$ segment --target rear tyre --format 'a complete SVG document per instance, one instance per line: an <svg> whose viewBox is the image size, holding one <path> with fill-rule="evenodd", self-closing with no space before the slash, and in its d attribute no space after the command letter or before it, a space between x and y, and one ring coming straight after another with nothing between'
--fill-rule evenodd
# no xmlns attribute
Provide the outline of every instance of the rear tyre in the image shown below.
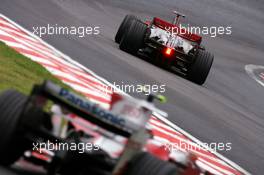
<svg viewBox="0 0 264 175"><path fill-rule="evenodd" d="M152 155L148 153L142 153L138 155L129 163L128 168L125 174L128 175L179 175L180 172L179 171L176 166L168 162L163 161Z"/></svg>
<svg viewBox="0 0 264 175"><path fill-rule="evenodd" d="M204 83L209 73L214 59L214 56L210 53L206 51L202 50L198 50L194 63L190 66L187 76L188 79L193 82L199 85L205 84Z"/></svg>
<svg viewBox="0 0 264 175"><path fill-rule="evenodd" d="M144 46L144 40L147 29L147 25L138 20L133 20L129 29L130 30L127 30L122 39L119 46L121 50L128 52L132 54L137 54L137 51Z"/></svg>
<svg viewBox="0 0 264 175"><path fill-rule="evenodd" d="M119 28L115 36L115 42L119 44L120 43L122 38L124 34L129 28L133 20L137 19L136 16L132 15L126 15L121 24L119 27Z"/></svg>
<svg viewBox="0 0 264 175"><path fill-rule="evenodd" d="M12 164L22 155L25 150L26 145L25 140L22 139L21 133L19 129L19 123L21 119L22 113L23 110L27 100L26 96L14 90L7 90L0 95L0 156L0 164L7 166L11 165Z"/></svg>

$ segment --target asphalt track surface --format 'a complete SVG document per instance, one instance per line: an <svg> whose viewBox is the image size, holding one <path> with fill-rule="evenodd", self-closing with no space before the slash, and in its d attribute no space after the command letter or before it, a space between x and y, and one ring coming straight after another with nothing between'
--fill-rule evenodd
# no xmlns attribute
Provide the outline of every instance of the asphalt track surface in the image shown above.
<svg viewBox="0 0 264 175"><path fill-rule="evenodd" d="M159 107L168 112L170 120L199 139L207 143L216 142L232 142L232 150L227 152L219 152L234 161L253 174L262 174L264 170L264 88L253 80L245 73L244 66L248 64L264 65L264 37L263 33L264 23L264 3L260 0L186 0L182 1L178 0L44 0L0 0L0 12L7 16L31 31L33 26L45 26L49 23L53 25L82 26L100 26L101 35L97 36L89 36L85 38L79 38L75 36L47 36L43 39L85 66L111 82L134 84L165 84L169 102ZM232 35L213 38L205 36L204 43L207 49L215 55L215 61L205 86L201 87L153 65L119 50L113 39L117 29L124 16L129 13L135 14L143 19L155 16L171 19L171 11L176 9L188 15L186 22L197 26L232 26ZM0 174L5 174L4 170L0 169Z"/></svg>

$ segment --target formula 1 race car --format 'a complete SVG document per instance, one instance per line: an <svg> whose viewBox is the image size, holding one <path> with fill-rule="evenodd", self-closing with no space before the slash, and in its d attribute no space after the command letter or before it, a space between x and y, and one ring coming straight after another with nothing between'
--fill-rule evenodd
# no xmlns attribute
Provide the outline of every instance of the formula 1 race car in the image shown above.
<svg viewBox="0 0 264 175"><path fill-rule="evenodd" d="M210 53L201 45L202 37L198 35L188 32L185 28L181 28L179 24L180 20L180 17L186 17L182 14L175 11L176 16L172 23L168 22L156 17L154 17L152 21L143 22L133 15L128 15L125 17L118 30L115 37L115 42L119 44L120 49L129 53L136 55L140 55L148 58L155 63L161 66L177 72L178 73L191 81L201 85L205 82L211 68L213 62L214 56Z"/></svg>
<svg viewBox="0 0 264 175"><path fill-rule="evenodd" d="M56 174L69 175L83 175L87 174L96 175L183 175L190 175L211 174L200 168L196 163L196 159L194 155L178 152L173 153L174 159L168 157L168 151L161 147L150 147L152 137L152 133L147 124L151 116L153 111L160 111L154 107L153 100L161 98L157 95L150 94L146 101L135 99L131 97L124 97L118 94L114 94L112 100L112 104L109 110L103 109L96 104L77 94L54 84L54 83L47 81L40 85L36 85L31 93L28 97L14 90L8 90L0 94L0 164L5 165L10 165L21 157L26 160L42 166L47 170L47 174L52 175ZM86 131L76 128L86 122L88 127ZM54 123L53 119L57 117L65 121L58 124ZM115 152L116 148L121 148L121 152L112 154L109 151ZM60 132L55 132L57 126L64 126L66 122L66 127L59 127ZM104 136L98 138L98 135Z"/></svg>

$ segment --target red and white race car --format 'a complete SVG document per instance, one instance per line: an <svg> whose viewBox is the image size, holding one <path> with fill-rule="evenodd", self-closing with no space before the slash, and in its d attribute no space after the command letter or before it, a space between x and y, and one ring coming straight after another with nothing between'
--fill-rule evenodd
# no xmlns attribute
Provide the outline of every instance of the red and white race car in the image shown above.
<svg viewBox="0 0 264 175"><path fill-rule="evenodd" d="M172 151L164 142L156 140L152 128L148 124L153 112L162 112L153 105L153 99L163 100L159 95L149 95L146 101L116 94L113 95L111 109L107 110L75 93L56 85L51 82L45 82L44 84L35 86L30 96L28 97L16 91L10 90L6 91L0 95L0 151L1 155L0 159L0 163L6 165L10 165L22 156L27 160L42 166L46 169L48 174L77 175L89 174L94 175L190 175L212 174L200 166L197 159L193 154L173 149ZM58 116L61 119L59 123L54 122Z"/></svg>
<svg viewBox="0 0 264 175"><path fill-rule="evenodd" d="M214 58L213 54L209 53L201 44L202 40L201 36L191 33L184 28L181 28L179 24L180 17L184 17L186 16L175 11L174 12L176 15L172 23L156 17L154 17L152 21L143 22L133 15L127 15L122 22L115 36L115 42L119 44L120 49L129 53L149 58L149 60L161 66L177 72L178 73L191 81L201 85L205 82L211 68Z"/></svg>

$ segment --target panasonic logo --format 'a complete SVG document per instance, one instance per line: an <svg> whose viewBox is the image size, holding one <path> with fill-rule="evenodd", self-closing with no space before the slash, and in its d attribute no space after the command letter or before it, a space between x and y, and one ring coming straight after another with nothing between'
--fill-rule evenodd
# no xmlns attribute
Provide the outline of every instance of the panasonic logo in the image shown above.
<svg viewBox="0 0 264 175"><path fill-rule="evenodd" d="M62 88L59 93L59 96L63 98L69 102L79 107L80 109L92 114L102 120L124 127L126 122L125 121L124 119L114 115L111 113L103 109L99 108L97 104L90 103L67 90Z"/></svg>

